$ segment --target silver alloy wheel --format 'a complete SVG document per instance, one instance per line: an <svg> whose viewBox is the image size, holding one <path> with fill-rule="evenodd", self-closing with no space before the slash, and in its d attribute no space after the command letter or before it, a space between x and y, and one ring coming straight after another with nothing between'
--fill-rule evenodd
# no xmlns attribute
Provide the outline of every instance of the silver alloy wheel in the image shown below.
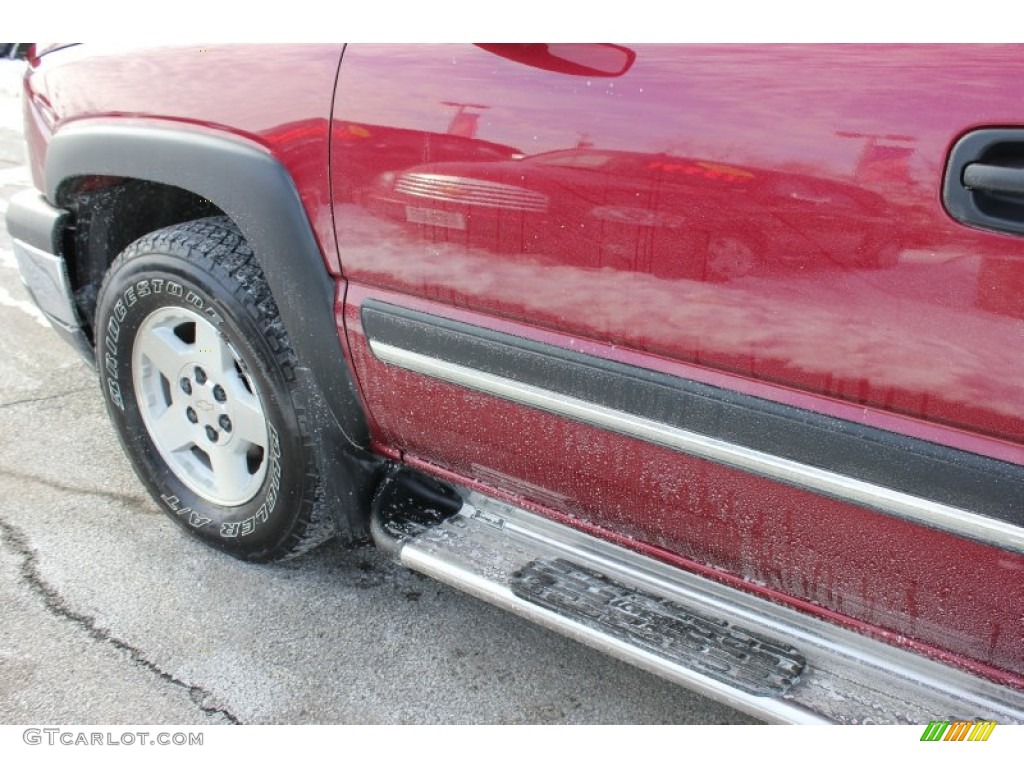
<svg viewBox="0 0 1024 768"><path fill-rule="evenodd" d="M138 329L132 353L132 369L137 400L146 428L157 450L172 472L202 499L223 506L238 506L252 499L260 489L266 475L269 456L268 426L260 395L253 379L246 374L240 357L224 336L203 315L183 307L163 307L149 314Z"/></svg>

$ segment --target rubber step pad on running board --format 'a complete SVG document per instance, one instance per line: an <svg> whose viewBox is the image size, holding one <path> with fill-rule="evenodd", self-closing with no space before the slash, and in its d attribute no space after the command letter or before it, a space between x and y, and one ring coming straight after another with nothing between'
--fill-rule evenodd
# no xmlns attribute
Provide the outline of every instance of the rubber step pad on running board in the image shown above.
<svg viewBox="0 0 1024 768"><path fill-rule="evenodd" d="M785 694L797 681L807 662L796 648L777 643L724 621L685 608L666 599L620 584L604 575L561 558L545 558L532 561L511 575L511 589L517 596L648 651L677 664L688 667L754 695L768 696Z"/></svg>

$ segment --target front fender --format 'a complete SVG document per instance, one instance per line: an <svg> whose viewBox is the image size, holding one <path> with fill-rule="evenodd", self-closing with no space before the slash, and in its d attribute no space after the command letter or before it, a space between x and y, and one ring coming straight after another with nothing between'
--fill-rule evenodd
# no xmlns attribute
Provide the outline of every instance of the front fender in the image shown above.
<svg viewBox="0 0 1024 768"><path fill-rule="evenodd" d="M369 444L369 429L342 350L334 317L335 280L329 274L296 187L284 167L264 147L240 137L212 134L192 128L81 122L68 125L53 136L47 152L45 172L46 197L53 205L61 206L69 182L77 177L94 175L121 176L176 186L209 200L233 220L252 246L272 291L302 368L308 369L348 443L359 449Z"/></svg>

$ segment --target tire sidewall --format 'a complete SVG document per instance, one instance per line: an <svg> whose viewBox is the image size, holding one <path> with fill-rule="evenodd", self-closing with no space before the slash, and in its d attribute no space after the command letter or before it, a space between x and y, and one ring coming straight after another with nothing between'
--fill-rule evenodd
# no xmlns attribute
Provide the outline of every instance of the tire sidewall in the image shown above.
<svg viewBox="0 0 1024 768"><path fill-rule="evenodd" d="M291 386L260 326L258 308L244 306L231 291L239 287L222 284L215 275L187 259L170 253L148 252L125 260L109 274L97 304L97 365L108 411L135 470L164 511L188 532L209 544L247 559L263 559L291 536L310 489L306 488L307 465L311 458L297 415L297 387ZM134 347L142 323L154 311L167 306L183 307L200 315L213 324L238 353L259 395L268 424L267 471L258 492L248 501L236 506L221 506L201 497L180 479L162 458L145 424L135 390Z"/></svg>

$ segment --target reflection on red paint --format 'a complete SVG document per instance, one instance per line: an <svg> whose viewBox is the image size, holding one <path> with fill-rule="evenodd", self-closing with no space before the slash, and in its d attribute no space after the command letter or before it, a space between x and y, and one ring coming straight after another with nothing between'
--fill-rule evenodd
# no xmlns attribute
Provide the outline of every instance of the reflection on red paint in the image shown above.
<svg viewBox="0 0 1024 768"><path fill-rule="evenodd" d="M1024 675L1021 635L1011 631L1024 609L1021 592L986 592L979 587L1024 574L1024 558L706 462L385 366L370 354L359 327L359 304L368 296L510 334L724 387L1009 461L1024 461L1024 319L1024 259L1018 238L967 229L949 219L938 203L945 152L967 127L1006 123L1002 104L1024 103L1018 48L638 46L633 67L618 79L584 79L509 63L470 47L424 47L411 51L357 46L348 49L337 98L339 120L383 131L393 142L366 163L360 149L333 156L333 177L353 180L334 211L346 277L349 340L380 445L469 482L491 483L551 514L594 526L656 556L672 553L831 618L837 614L955 656L992 674ZM488 103L461 145L438 153L455 104L478 103ZM951 104L944 90L952 67L963 84L962 98Z"/></svg>
<svg viewBox="0 0 1024 768"><path fill-rule="evenodd" d="M685 175L697 176L710 181L722 181L726 183L742 183L747 182L754 178L755 174L750 171L716 163L702 162L670 162L663 160L659 160L650 163L647 167L651 170L660 171L671 174L679 173Z"/></svg>
<svg viewBox="0 0 1024 768"><path fill-rule="evenodd" d="M359 282L450 300L475 310L743 375L874 409L948 425L951 444L962 429L1019 444L1024 438L1024 355L1007 354L1004 340L1020 338L1023 315L1019 293L1005 289L1024 268L1017 239L970 230L951 221L936 201L946 149L965 127L998 120L990 102L965 96L953 109L927 83L947 78L949 56L956 52L959 77L1024 97L1024 85L997 65L1014 50L905 47L700 47L678 50L638 46L635 64L622 78L589 81L508 64L471 47L419 48L400 57L404 79L392 50L354 47L346 61L338 117L349 124L376 125L396 138L394 151L382 147L370 166L358 155L339 151L333 169L353 207L335 212L346 275ZM484 93L488 104L473 138L445 153L437 151L454 103L478 103ZM387 87L392 95L383 109L374 94ZM914 108L893 93L914 93ZM878 87L878 70L886 71L885 88Z"/></svg>

